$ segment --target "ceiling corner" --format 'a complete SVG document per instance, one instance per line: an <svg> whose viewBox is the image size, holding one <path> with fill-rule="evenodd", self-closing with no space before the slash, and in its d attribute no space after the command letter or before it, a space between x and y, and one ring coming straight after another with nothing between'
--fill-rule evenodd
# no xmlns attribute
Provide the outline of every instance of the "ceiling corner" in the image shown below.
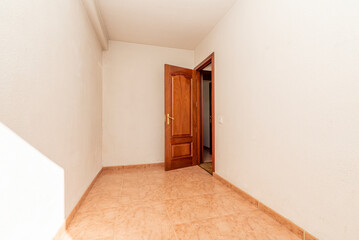
<svg viewBox="0 0 359 240"><path fill-rule="evenodd" d="M97 36L103 50L108 50L108 43L109 39L107 29L104 22L102 17L101 12L98 7L97 0L82 0L84 6L88 16Z"/></svg>

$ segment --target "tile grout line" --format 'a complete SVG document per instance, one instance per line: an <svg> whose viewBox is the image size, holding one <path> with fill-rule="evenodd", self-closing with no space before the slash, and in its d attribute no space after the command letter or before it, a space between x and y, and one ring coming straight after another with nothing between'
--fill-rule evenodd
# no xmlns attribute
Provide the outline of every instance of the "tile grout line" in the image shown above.
<svg viewBox="0 0 359 240"><path fill-rule="evenodd" d="M239 214L243 215L244 214L240 211L233 211L235 212L228 213L221 215L209 217L202 218L200 219L196 219L185 222L182 222L175 225L178 225L187 224L206 220L219 218L231 216L235 216ZM200 195L189 198L186 199L189 200L193 198L196 198L200 196L208 195L210 194L203 194L205 195ZM248 210L248 212L252 212L259 211L258 209L251 209L253 210ZM183 198L181 199L171 199L174 200L183 200ZM166 209L167 211L167 206Z"/></svg>
<svg viewBox="0 0 359 240"><path fill-rule="evenodd" d="M217 219L226 217L231 216L235 216L240 213L238 212L234 212L236 213L223 214L225 215L210 217L199 219L192 220L190 221L177 224L175 225L181 225L195 223L201 221L209 220L213 219ZM251 212L254 211L258 211L256 210L250 210Z"/></svg>
<svg viewBox="0 0 359 240"><path fill-rule="evenodd" d="M167 216L170 222L173 233L174 231L175 239L178 240L178 237L174 227L174 225L168 211L166 203L166 201L166 200L162 198L164 197L161 198L164 204L166 211Z"/></svg>
<svg viewBox="0 0 359 240"><path fill-rule="evenodd" d="M206 193L195 195L183 197L179 197L167 199L163 199L159 201L162 202L176 200L182 200L191 199L203 196L210 195L221 195L226 194L234 191L223 184L224 183L218 182L228 188L228 190L221 192ZM137 188L141 186L151 186L166 187L159 184L153 184L143 185L144 184L137 186ZM148 200L144 200L140 199L142 200L131 200L134 202L141 203L148 202ZM123 185L124 185L123 183L121 190L122 192ZM179 184L174 184L177 185L181 185ZM192 181L195 182L197 181ZM245 200L244 198L243 200Z"/></svg>
<svg viewBox="0 0 359 240"><path fill-rule="evenodd" d="M166 213L171 225L172 231L174 232L176 240L178 240L178 237L174 227L174 225L170 216L169 215L168 210L166 204L165 205Z"/></svg>
<svg viewBox="0 0 359 240"><path fill-rule="evenodd" d="M197 219L186 222L179 223L178 225L187 224L206 220L219 218L231 216L235 216L235 215L240 213L240 211L236 211L238 212L234 212L221 215L212 217L208 217L201 219ZM225 194L232 191L231 189L230 191L228 191L217 193L209 193L192 196L191 197L179 198L173 199L163 200L163 202L177 200L189 200L200 197L211 195L220 195ZM174 227L175 224L172 222L172 218L170 216L168 212L167 206L165 204L166 212L171 224L171 226L175 234L176 239L178 240L178 237ZM257 211L257 209L254 209L249 211L253 212L251 211Z"/></svg>
<svg viewBox="0 0 359 240"><path fill-rule="evenodd" d="M112 240L115 240L115 227L118 216L118 213L117 215L119 208L115 208L117 209L113 225L113 233ZM119 204L120 202L120 198L121 196L124 183L124 181L122 178L121 183L121 187L118 198L117 197L118 203Z"/></svg>

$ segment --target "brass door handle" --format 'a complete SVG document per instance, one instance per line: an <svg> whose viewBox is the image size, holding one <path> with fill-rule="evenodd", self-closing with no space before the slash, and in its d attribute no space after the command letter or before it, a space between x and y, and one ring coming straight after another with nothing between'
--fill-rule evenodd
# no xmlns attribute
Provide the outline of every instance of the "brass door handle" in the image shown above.
<svg viewBox="0 0 359 240"><path fill-rule="evenodd" d="M175 119L168 114L167 115L167 125L171 124L170 123L170 119L173 120Z"/></svg>

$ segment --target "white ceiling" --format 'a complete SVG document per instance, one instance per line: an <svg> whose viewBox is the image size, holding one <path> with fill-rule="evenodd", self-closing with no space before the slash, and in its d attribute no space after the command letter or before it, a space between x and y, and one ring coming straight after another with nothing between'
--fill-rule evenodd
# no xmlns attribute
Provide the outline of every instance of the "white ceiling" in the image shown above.
<svg viewBox="0 0 359 240"><path fill-rule="evenodd" d="M110 40L115 40L169 47L187 49L194 49L197 45L225 14L229 10L236 0L96 0L106 27Z"/></svg>

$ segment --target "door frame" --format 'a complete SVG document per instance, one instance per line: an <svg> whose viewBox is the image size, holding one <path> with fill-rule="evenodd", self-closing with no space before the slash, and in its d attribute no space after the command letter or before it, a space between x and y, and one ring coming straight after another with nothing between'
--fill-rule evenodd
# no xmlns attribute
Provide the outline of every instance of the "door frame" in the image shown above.
<svg viewBox="0 0 359 240"><path fill-rule="evenodd" d="M212 124L212 135L211 139L212 144L211 149L212 147L212 169L215 173L215 122L216 118L215 111L215 86L214 81L215 83L214 70L215 72L214 52L213 52L193 69L196 71L197 79L197 91L198 101L199 105L197 109L198 119L197 124L197 129L199 129L197 139L198 139L197 143L198 143L197 147L198 151L198 166L203 156L203 120L202 111L203 103L202 88L203 82L201 76L201 71L206 67L211 64L212 69L211 72L211 100Z"/></svg>

